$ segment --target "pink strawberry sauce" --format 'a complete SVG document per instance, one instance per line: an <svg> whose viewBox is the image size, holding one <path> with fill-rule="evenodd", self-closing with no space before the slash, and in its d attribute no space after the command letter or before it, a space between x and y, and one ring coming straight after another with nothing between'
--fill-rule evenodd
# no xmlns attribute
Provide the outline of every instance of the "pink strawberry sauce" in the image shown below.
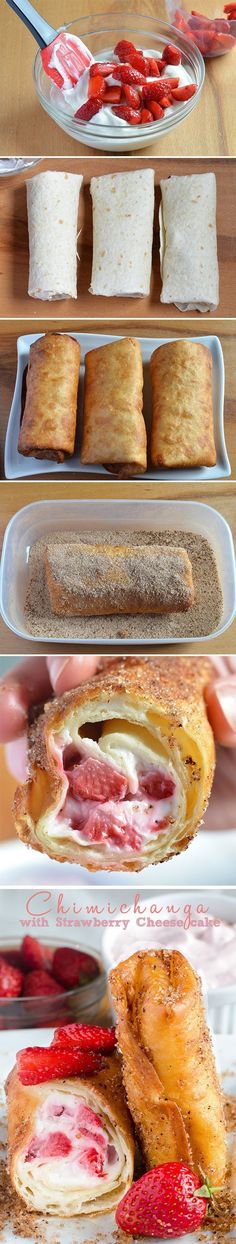
<svg viewBox="0 0 236 1244"><path fill-rule="evenodd" d="M24 1161L30 1164L36 1160L41 1164L55 1158L68 1159L69 1165L78 1166L84 1173L86 1180L96 1178L100 1179L107 1178L111 1170L118 1161L118 1156L115 1146L110 1143L101 1118L88 1106L80 1099L71 1094L69 1102L65 1094L50 1094L39 1111L37 1117L38 1131L32 1138L26 1151Z"/></svg>
<svg viewBox="0 0 236 1244"><path fill-rule="evenodd" d="M131 791L128 777L119 772L104 760L82 755L70 748L66 748L63 758L63 766L68 782L68 789L64 806L58 817L58 823L68 821L68 828L79 833L81 841L98 844L105 842L111 848L134 850L139 851L145 839L167 827L174 818L173 809L173 800L176 790L174 779L165 769L151 767L138 772L136 792Z"/></svg>

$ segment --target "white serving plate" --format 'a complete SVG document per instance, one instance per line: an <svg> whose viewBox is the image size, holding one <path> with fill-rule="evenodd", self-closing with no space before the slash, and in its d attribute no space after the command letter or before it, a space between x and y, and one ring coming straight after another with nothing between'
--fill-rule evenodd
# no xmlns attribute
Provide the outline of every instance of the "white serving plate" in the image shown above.
<svg viewBox="0 0 236 1244"><path fill-rule="evenodd" d="M19 336L17 343L17 370L15 388L8 422L5 445L5 458L4 465L6 479L25 478L34 475L66 473L75 474L79 478L99 478L111 480L115 477L101 465L85 465L80 461L79 454L81 440L84 378L84 359L87 351L121 338L113 335L78 333L71 334L81 344L81 359L79 393L79 415L76 439L76 452L72 458L67 458L63 464L24 456L18 452L23 374L27 366L30 346L43 334L34 334ZM205 345L211 352L213 364L213 397L214 429L217 459L216 465L212 467L185 469L154 469L151 465L149 452L147 472L137 479L143 479L171 481L211 480L230 476L231 470L226 448L224 432L224 360L220 341L215 335L190 337L192 341ZM139 339L141 348L144 367L144 415L150 444L151 406L151 391L149 362L152 354L157 347L169 342L174 339L166 337L161 339ZM180 332L177 339L182 336Z"/></svg>
<svg viewBox="0 0 236 1244"><path fill-rule="evenodd" d="M0 608L4 622L18 636L35 643L58 644L71 643L70 635L62 640L61 636L48 637L32 635L26 628L24 609L28 580L28 566L30 549L35 542L61 530L82 532L87 530L120 531L159 531L166 530L189 531L199 534L207 539L214 552L223 596L222 620L217 629L205 636L184 636L184 643L197 643L220 635L227 629L235 617L236 607L236 580L234 548L231 530L222 515L212 507L199 502L190 501L145 501L90 499L86 500L48 500L31 503L18 511L8 523L3 540L0 582ZM144 648L148 642L143 638L138 640L130 638L109 639L99 639L99 649L106 649L108 642L110 646L123 649L133 647ZM148 645L158 647L167 643L165 638L149 638ZM73 641L76 648L86 645L94 649L94 639ZM182 637L168 639L168 644L182 643Z"/></svg>
<svg viewBox="0 0 236 1244"><path fill-rule="evenodd" d="M73 1218L63 1220L59 1218L39 1216L38 1220L42 1222L42 1239L45 1244L55 1244L55 1238L58 1244L74 1244L75 1238L78 1244L96 1244L100 1239L106 1244L111 1244L115 1230L115 1219L113 1214L103 1214L95 1217ZM41 1045L47 1046L52 1038L53 1030L40 1028L21 1031L0 1033L1 1084L2 1102L0 1109L0 1141L6 1147L6 1113L5 1096L3 1087L4 1082L14 1063L16 1051L25 1046ZM236 1077L235 1040L234 1036L226 1036L222 1037L214 1036L214 1046L218 1070L223 1077L223 1085L225 1093L236 1096ZM1 1230L1 1238L2 1244L15 1244L16 1238L10 1224ZM178 1238L180 1244L199 1244L202 1239L202 1233L195 1232ZM151 1239L140 1237L134 1237L133 1244L152 1244ZM212 1234L209 1230L205 1236L206 1244L211 1244ZM26 1244L24 1236L18 1235L17 1240L18 1244ZM28 1244L35 1244L33 1232L31 1238L27 1237ZM162 1244L168 1244L167 1238Z"/></svg>

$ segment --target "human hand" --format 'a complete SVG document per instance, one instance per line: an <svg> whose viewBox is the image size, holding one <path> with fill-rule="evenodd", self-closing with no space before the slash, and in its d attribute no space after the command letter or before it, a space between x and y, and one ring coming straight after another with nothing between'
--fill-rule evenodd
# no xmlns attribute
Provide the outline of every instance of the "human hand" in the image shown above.
<svg viewBox="0 0 236 1244"><path fill-rule="evenodd" d="M44 702L51 697L53 691L57 696L78 686L94 675L101 663L101 658L92 656L68 656L29 657L10 670L5 680L0 681L0 743L5 744L6 760L8 769L17 780L21 782L26 781L27 771L26 763L27 757L27 727L28 713L31 706Z"/></svg>

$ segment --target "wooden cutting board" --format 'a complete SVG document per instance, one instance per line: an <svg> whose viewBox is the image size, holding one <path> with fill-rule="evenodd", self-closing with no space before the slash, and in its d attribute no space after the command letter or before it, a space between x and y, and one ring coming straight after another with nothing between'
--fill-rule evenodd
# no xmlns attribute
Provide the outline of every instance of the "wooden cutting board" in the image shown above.
<svg viewBox="0 0 236 1244"><path fill-rule="evenodd" d="M186 337L194 335L204 335L209 331L219 336L223 350L225 369L225 396L224 417L226 442L233 480L236 476L236 369L235 365L236 351L236 320L211 320L210 327L205 319L190 321L184 318L181 322L181 336ZM43 326L41 322L21 321L0 321L0 358L1 392L0 449L0 476L4 479L4 452L7 424L14 390L17 358L17 337L35 331L49 331L53 328L58 331L58 321L44 321ZM132 321L119 321L111 323L114 335L131 336L139 334L141 338L153 337L158 340L167 334L171 337L176 337L176 325L174 321L162 321L136 324ZM92 321L85 324L66 321L66 330L79 333L84 331L96 333L98 325ZM110 333L110 325L102 322L98 332ZM71 479L71 474L65 470L59 479ZM47 474L47 482L51 479L55 480L55 471ZM61 321L59 327L63 329Z"/></svg>
<svg viewBox="0 0 236 1244"><path fill-rule="evenodd" d="M91 158L48 159L25 175L0 180L0 295L1 317L13 317L50 318L70 316L92 319L130 317L142 320L146 317L168 319L174 316L182 324L183 314L174 307L160 303L161 284L159 254L159 231L158 214L161 195L159 181L170 175L188 175L212 171L216 174L217 186L217 226L220 279L220 301L216 313L208 313L206 321L235 315L236 263L236 232L235 213L236 191L236 160L198 160L196 169L196 160L178 160L148 159L148 165L154 167L156 185L152 275L150 296L143 298L116 298L98 297L89 293L92 262L92 204L89 186L91 177L143 167L143 159L130 157L98 157ZM29 298L27 291L29 258L25 179L49 168L83 174L84 181L80 196L78 228L79 237L78 290L77 300L66 300L51 303ZM198 314L199 329L202 322L202 315ZM193 312L188 314L191 319L197 314Z"/></svg>
<svg viewBox="0 0 236 1244"><path fill-rule="evenodd" d="M41 107L35 92L32 76L33 63L37 48L34 39L2 0L1 9L1 47L0 112L0 150L7 155L39 155L86 154L88 149L65 134L46 114ZM206 78L199 103L188 118L166 136L157 140L150 148L142 148L142 154L151 156L232 156L236 154L235 101L236 47L228 54L206 62ZM123 11L126 19L127 6L123 0L114 4L114 0L104 0L101 6L96 0L44 0L36 5L40 12L54 28L74 20L102 12ZM164 0L139 0L139 11L155 19L168 20ZM200 10L209 16L223 13L223 2L217 5L215 0L201 0ZM129 13L137 12L137 0L129 0Z"/></svg>

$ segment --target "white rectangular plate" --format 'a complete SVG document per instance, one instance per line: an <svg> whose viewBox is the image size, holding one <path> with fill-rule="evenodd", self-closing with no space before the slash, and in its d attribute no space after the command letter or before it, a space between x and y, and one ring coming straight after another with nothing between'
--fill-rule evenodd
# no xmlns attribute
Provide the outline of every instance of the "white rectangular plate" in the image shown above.
<svg viewBox="0 0 236 1244"><path fill-rule="evenodd" d="M102 466L86 466L81 463L79 453L81 439L84 377L84 359L87 351L119 339L118 337L74 332L73 337L80 341L81 349L81 360L79 394L79 409L80 413L77 428L75 455L61 463L25 457L17 452L20 424L23 375L28 363L30 345L38 339L42 334L23 335L17 339L17 373L14 394L9 417L6 436L4 468L6 479L25 478L33 475L69 473L84 478L98 478L111 480L115 477ZM210 480L229 476L231 472L224 438L224 361L220 340L215 336L191 337L194 342L206 345L211 351L213 363L213 395L214 429L217 458L216 466L212 467L185 469L156 469L152 468L149 459L147 472L137 479L172 481ZM167 343L174 338L153 339L140 339L144 369L144 414L150 443L151 398L149 362L152 354L157 347Z"/></svg>
<svg viewBox="0 0 236 1244"><path fill-rule="evenodd" d="M55 1217L49 1218L38 1216L39 1227L41 1220L42 1226L42 1244L63 1244L86 1244L98 1244L99 1240L106 1244L111 1244L111 1240L115 1242L115 1220L113 1214L97 1215L95 1219L89 1217L68 1219L62 1220ZM6 1107L4 1099L4 1082L15 1060L16 1051L24 1046L43 1045L47 1046L52 1038L52 1029L34 1029L0 1033L1 1086L2 1100L0 1107L0 1142L6 1146ZM235 1036L218 1036L213 1039L219 1073L223 1074L223 1083L224 1091L230 1095L236 1095L236 1071ZM2 1244L16 1244L16 1237L9 1223L1 1232L1 1238ZM179 1244L197 1244L202 1244L202 1237L196 1232L179 1238ZM151 1239L139 1237L134 1238L133 1244L152 1244ZM211 1244L212 1236L210 1230L205 1237L206 1244ZM17 1235L17 1244L25 1244L25 1237ZM27 1237L28 1244L35 1244L33 1232L31 1238ZM164 1240L162 1244L168 1244L168 1240Z"/></svg>

